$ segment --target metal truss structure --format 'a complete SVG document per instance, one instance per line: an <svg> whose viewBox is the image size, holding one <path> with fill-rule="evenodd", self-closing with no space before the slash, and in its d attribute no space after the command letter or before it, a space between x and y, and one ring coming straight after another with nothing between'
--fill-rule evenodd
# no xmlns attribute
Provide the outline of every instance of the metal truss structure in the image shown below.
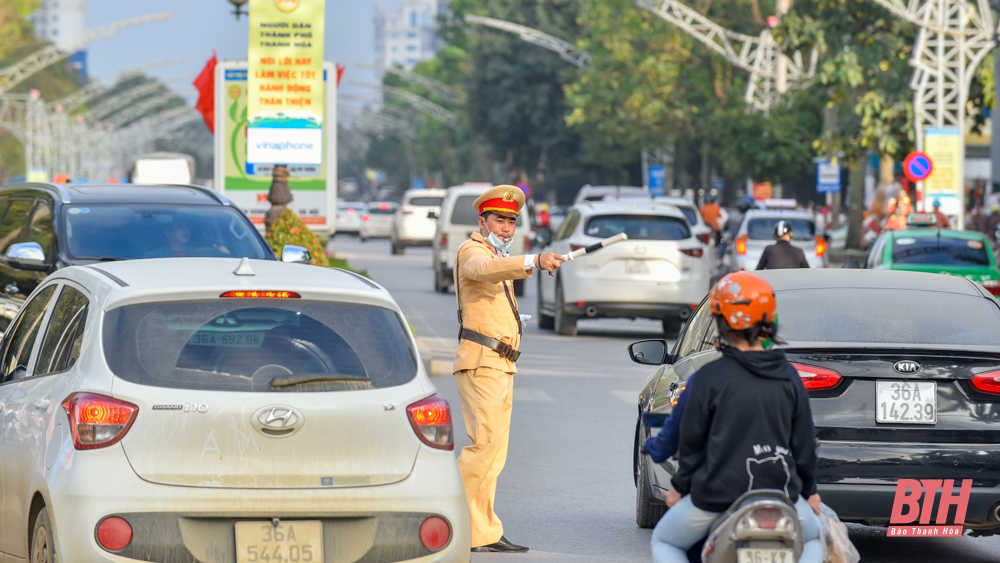
<svg viewBox="0 0 1000 563"><path fill-rule="evenodd" d="M501 30L515 35L525 41L545 48L557 53L564 60L580 68L592 65L592 57L588 52L579 50L571 43L534 29L510 22L482 16L467 15L463 17L465 22L481 25Z"/></svg>
<svg viewBox="0 0 1000 563"><path fill-rule="evenodd" d="M60 105L67 113L72 113L90 101L106 93L115 87L108 87L97 81L94 81L74 92L51 103L53 109ZM127 80L143 75L146 70L174 64L185 61L187 57L180 57L152 62L121 73L114 82L115 86Z"/></svg>
<svg viewBox="0 0 1000 563"><path fill-rule="evenodd" d="M807 66L801 52L797 51L790 56L783 57L770 30L764 30L757 37L728 30L677 0L636 0L637 6L654 14L676 26L728 60L732 64L751 73L745 96L746 102L755 109L766 111L773 107L783 87L781 82L787 77L787 86L795 88L807 86L815 76L819 53L814 49L810 54ZM787 74L779 72L782 64L787 65Z"/></svg>
<svg viewBox="0 0 1000 563"><path fill-rule="evenodd" d="M425 88L436 95L449 102L456 103L460 102L458 94L453 88L443 83L425 76L411 72L408 72L400 68L362 63L357 63L360 67L379 71L385 73L392 74L400 77L407 81Z"/></svg>
<svg viewBox="0 0 1000 563"><path fill-rule="evenodd" d="M419 112L424 114L453 128L458 126L458 116L454 113L439 105L413 93L405 90L388 86L356 81L352 81L350 84L382 90L383 95L392 96L405 102Z"/></svg>

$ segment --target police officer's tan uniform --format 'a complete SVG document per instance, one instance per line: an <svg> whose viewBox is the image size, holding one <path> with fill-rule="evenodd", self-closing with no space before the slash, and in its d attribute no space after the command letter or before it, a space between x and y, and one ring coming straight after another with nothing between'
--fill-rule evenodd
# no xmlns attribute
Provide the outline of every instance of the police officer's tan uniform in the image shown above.
<svg viewBox="0 0 1000 563"><path fill-rule="evenodd" d="M471 444L462 450L458 463L470 506L472 548L497 543L503 535L502 525L493 508L498 477L506 462L512 406L513 378L521 334L521 325L512 281L532 277L531 265L525 256L503 257L477 232L460 247L454 272L462 333L455 359L454 368L466 428ZM474 203L477 212L494 211L514 216L525 203L521 189L511 186L499 186L488 191Z"/></svg>

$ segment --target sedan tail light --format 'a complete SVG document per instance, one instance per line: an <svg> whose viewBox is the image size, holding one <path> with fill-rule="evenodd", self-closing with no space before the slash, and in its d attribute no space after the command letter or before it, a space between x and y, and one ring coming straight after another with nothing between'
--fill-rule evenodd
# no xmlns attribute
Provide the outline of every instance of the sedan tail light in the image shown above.
<svg viewBox="0 0 1000 563"><path fill-rule="evenodd" d="M816 257L822 257L826 254L827 248L827 243L824 237L817 236L815 237L816 247Z"/></svg>
<svg viewBox="0 0 1000 563"><path fill-rule="evenodd" d="M796 363L790 364L797 370L804 386L808 391L823 390L835 388L843 379L841 375L835 371L828 369Z"/></svg>
<svg viewBox="0 0 1000 563"><path fill-rule="evenodd" d="M103 448L116 443L124 437L135 420L139 409L136 405L99 394L82 392L70 395L62 404L68 416L76 450Z"/></svg>
<svg viewBox="0 0 1000 563"><path fill-rule="evenodd" d="M439 449L454 450L452 419L448 402L440 396L435 394L407 407L407 413L411 424L418 438L428 446Z"/></svg>
<svg viewBox="0 0 1000 563"><path fill-rule="evenodd" d="M747 255L747 245L748 237L747 235L743 235L736 240L735 247L737 254L742 255Z"/></svg>
<svg viewBox="0 0 1000 563"><path fill-rule="evenodd" d="M995 296L1000 295L1000 280L983 280L979 282L989 293Z"/></svg>
<svg viewBox="0 0 1000 563"><path fill-rule="evenodd" d="M705 233L697 235L697 238L704 244L709 244L710 238L711 235L707 233Z"/></svg>
<svg viewBox="0 0 1000 563"><path fill-rule="evenodd" d="M984 393L1000 395L1000 371L994 371L974 375L969 381L973 388Z"/></svg>
<svg viewBox="0 0 1000 563"><path fill-rule="evenodd" d="M703 256L704 252L702 248L695 249L681 249L682 253L689 256L699 258Z"/></svg>

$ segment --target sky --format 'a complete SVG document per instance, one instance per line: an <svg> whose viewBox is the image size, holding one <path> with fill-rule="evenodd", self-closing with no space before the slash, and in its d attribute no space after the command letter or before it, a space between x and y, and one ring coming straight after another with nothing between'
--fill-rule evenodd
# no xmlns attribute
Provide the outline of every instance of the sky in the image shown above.
<svg viewBox="0 0 1000 563"><path fill-rule="evenodd" d="M88 27L92 28L122 20L155 13L172 12L172 19L123 29L113 37L91 44L88 50L89 76L109 85L119 73L150 63L183 57L185 61L148 70L148 74L164 79L178 79L168 85L193 103L197 95L191 83L215 51L220 60L245 60L247 55L248 21L245 15L237 21L228 0L88 0ZM375 99L375 91L348 84L352 80L374 82L373 72L356 67L357 63L373 63L375 59L374 38L374 20L376 0L326 0L326 24L325 51L327 60L347 66L341 92ZM384 7L391 8L394 0L378 0Z"/></svg>

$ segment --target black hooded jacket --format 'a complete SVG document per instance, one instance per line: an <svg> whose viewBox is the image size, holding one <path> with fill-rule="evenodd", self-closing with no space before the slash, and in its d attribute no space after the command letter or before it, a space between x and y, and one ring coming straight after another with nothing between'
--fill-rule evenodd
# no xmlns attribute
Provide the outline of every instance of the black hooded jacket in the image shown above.
<svg viewBox="0 0 1000 563"><path fill-rule="evenodd" d="M805 268L811 267L803 251L789 242L784 240L779 240L775 243L766 247L755 270L776 269Z"/></svg>
<svg viewBox="0 0 1000 563"><path fill-rule="evenodd" d="M679 469L671 482L681 495L690 494L694 505L708 512L723 512L742 494L752 489L782 489L793 502L801 495L807 497L815 493L816 454L813 424L808 395L795 368L790 365L782 350L743 352L731 347L724 347L720 358L701 368L688 391L690 395L681 420Z"/></svg>

